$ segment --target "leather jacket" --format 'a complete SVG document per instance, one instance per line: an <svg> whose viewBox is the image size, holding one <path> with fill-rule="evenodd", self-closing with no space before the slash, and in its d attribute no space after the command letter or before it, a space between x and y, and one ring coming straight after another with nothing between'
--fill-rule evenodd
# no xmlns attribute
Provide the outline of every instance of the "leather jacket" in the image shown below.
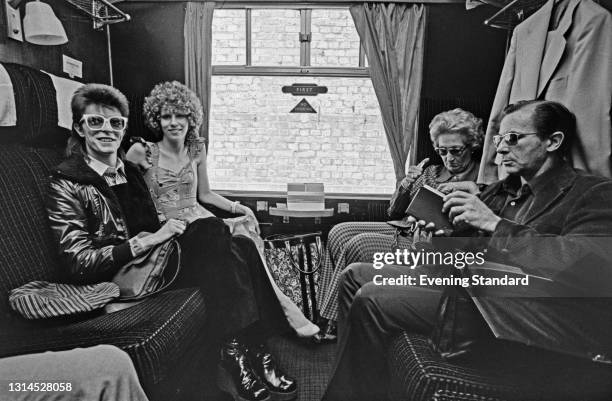
<svg viewBox="0 0 612 401"><path fill-rule="evenodd" d="M87 165L82 154L75 154L63 162L53 171L46 204L51 230L59 246L59 250L62 261L66 267L70 281L78 283L93 283L110 280L120 267L133 258L128 240L137 234L129 232L124 213L115 194L103 178ZM137 167L124 160L126 176L129 184L139 194L134 201L144 211L156 215L156 211L145 183Z"/></svg>

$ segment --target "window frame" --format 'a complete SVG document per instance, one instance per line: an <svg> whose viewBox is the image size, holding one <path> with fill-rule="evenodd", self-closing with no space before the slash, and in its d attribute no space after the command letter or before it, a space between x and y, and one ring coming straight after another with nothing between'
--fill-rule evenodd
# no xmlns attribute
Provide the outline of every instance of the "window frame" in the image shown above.
<svg viewBox="0 0 612 401"><path fill-rule="evenodd" d="M354 67L316 67L310 66L310 41L300 41L300 66L252 66L251 30L252 24L252 9L269 9L300 10L300 35L310 33L312 9L350 9L351 3L331 3L305 4L249 2L230 2L216 3L215 10L225 9L244 10L246 22L245 65L232 65L212 64L211 69L211 76L292 76L315 77L370 78L370 68L365 66L365 54L362 42L360 38L358 66ZM286 198L286 193L272 190L255 191L251 190L243 190L215 189L214 191L224 196L229 196L249 198L256 198L264 196L271 197ZM334 193L325 193L326 199L353 199L376 200L387 200L393 195L389 193Z"/></svg>
<svg viewBox="0 0 612 401"><path fill-rule="evenodd" d="M219 3L214 9L232 9L245 10L246 23L245 60L245 65L234 65L212 64L211 75L238 76L290 76L325 77L370 78L370 70L365 65L365 53L360 39L358 66L352 67L315 67L310 65L311 60L310 55L312 34L311 29L311 17L313 9L348 9L350 4L303 4L299 5L283 4L239 3ZM300 66L252 66L252 9L281 9L298 10L300 14L300 31L298 39L300 43Z"/></svg>

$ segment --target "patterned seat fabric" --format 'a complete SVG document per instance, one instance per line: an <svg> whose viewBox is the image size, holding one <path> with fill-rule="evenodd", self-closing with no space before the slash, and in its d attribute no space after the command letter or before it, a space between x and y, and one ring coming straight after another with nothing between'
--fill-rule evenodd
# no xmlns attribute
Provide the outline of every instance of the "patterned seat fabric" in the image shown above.
<svg viewBox="0 0 612 401"><path fill-rule="evenodd" d="M128 352L134 363L145 388L156 385L170 375L170 369L178 365L191 349L184 345L196 343L203 334L205 318L205 310L201 293L196 289L181 289L162 293L130 308L109 314L89 314L86 319L75 317L63 320L56 319L51 322L40 321L11 327L4 325L0 326L0 357L53 350L64 350L101 344L112 344Z"/></svg>
<svg viewBox="0 0 612 401"><path fill-rule="evenodd" d="M202 295L197 289L186 289L170 291L156 296L128 309L105 315L98 312L70 317L28 321L10 310L8 303L8 292L30 281L39 280L62 282L61 268L55 243L51 236L44 204L50 170L62 160L62 153L56 149L37 149L16 145L1 145L0 151L0 249L0 357L51 350L60 350L104 344L116 345L128 352L134 362L144 387L149 391L157 391L159 383L172 376L172 371L178 371L183 364L201 354L195 346L202 343L206 312Z"/></svg>
<svg viewBox="0 0 612 401"><path fill-rule="evenodd" d="M390 394L392 400L402 401L461 400L479 401L510 400L524 401L537 400L563 401L590 400L609 400L612 393L612 372L609 365L592 363L588 361L515 344L500 342L493 348L480 350L467 359L446 361L430 347L427 337L404 332L393 341L388 353L388 362L391 383Z"/></svg>

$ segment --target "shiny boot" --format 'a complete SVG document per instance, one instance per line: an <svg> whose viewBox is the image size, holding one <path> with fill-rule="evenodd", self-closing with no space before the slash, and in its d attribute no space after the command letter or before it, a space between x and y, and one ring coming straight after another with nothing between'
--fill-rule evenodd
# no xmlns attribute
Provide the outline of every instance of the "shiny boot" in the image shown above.
<svg viewBox="0 0 612 401"><path fill-rule="evenodd" d="M287 375L279 369L270 353L263 344L260 345L250 347L247 351L248 356L254 371L265 385L271 395L272 400L282 401L295 399L297 395L297 381Z"/></svg>
<svg viewBox="0 0 612 401"><path fill-rule="evenodd" d="M270 401L270 394L266 387L254 372L247 356L244 348L235 338L223 344L221 351L221 360L219 365L217 382L220 389L231 394L235 401Z"/></svg>

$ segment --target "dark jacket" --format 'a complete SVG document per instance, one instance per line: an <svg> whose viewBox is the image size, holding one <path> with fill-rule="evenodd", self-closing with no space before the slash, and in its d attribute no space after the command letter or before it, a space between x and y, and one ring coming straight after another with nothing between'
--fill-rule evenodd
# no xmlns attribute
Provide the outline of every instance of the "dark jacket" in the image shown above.
<svg viewBox="0 0 612 401"><path fill-rule="evenodd" d="M526 273L547 277L574 286L598 284L604 276L611 280L604 283L612 291L612 265L608 266L612 259L612 181L602 177L577 172L566 164L562 164L547 174L545 184L534 195L533 203L523 220L523 224L504 219L498 224L489 241L488 247L500 252L506 257L508 262L522 266ZM509 178L491 185L482 193L481 198L496 214L500 214L506 197L503 187Z"/></svg>
<svg viewBox="0 0 612 401"><path fill-rule="evenodd" d="M129 261L132 257L128 239L139 233L130 233L124 214L134 212L122 210L118 198L102 177L89 167L81 154L75 154L62 163L53 171L46 205L52 232L59 245L60 254L67 268L68 279L78 283L92 283L110 280L119 267ZM147 187L137 167L129 162L124 160L126 178L129 184L130 197L139 213L151 213L157 215Z"/></svg>
<svg viewBox="0 0 612 401"><path fill-rule="evenodd" d="M491 237L481 239L487 242L487 255L485 259L521 267L524 272L548 279L540 280L533 277L525 287L474 287L475 302L496 337L514 340L548 349L565 352L595 360L612 360L612 229L612 180L577 172L564 163L547 174L545 183L534 195L533 203L520 224L504 219L497 226ZM499 214L507 197L504 186L511 178L491 184L480 197L495 213Z"/></svg>

